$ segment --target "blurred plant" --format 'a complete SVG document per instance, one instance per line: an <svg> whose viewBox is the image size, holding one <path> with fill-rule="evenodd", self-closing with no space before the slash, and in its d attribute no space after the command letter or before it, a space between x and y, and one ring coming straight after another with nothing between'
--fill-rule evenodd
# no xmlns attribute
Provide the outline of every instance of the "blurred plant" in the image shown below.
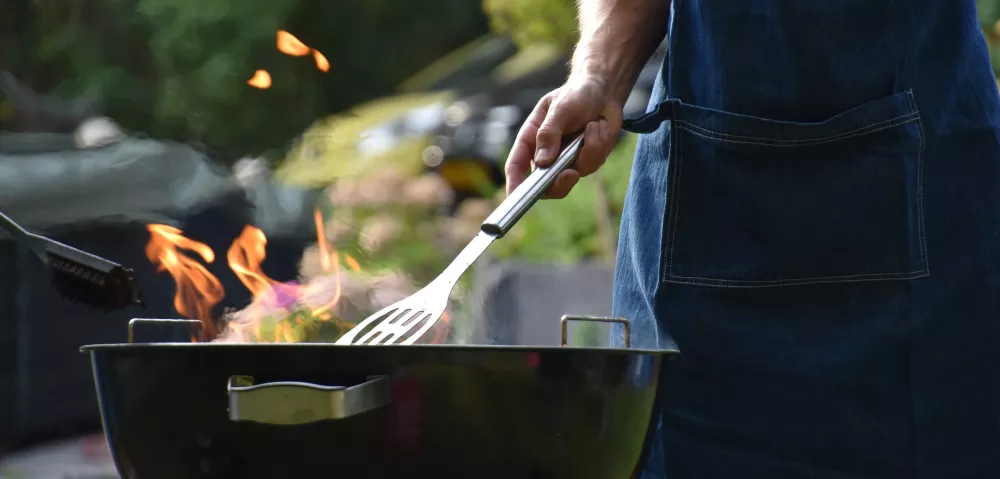
<svg viewBox="0 0 1000 479"><path fill-rule="evenodd" d="M91 94L101 98L107 114L128 129L157 137L207 145L226 159L283 148L318 116L338 111L372 97L390 92L401 80L441 54L486 31L486 20L478 6L463 0L413 0L409 2L370 0L363 2L308 2L301 0L274 2L243 2L235 0L97 0L85 2L11 0L13 17L0 14L13 29L0 32L0 61L37 91L68 97ZM278 29L291 31L308 45L322 51L330 72L319 72L312 56L295 58L277 52L275 42ZM272 87L261 91L245 84L258 69L268 70L272 78Z"/></svg>
<svg viewBox="0 0 1000 479"><path fill-rule="evenodd" d="M600 207L610 213L610 220L617 238L623 203L633 161L636 135L627 135L614 149L599 174L582 179L567 198L555 201L544 200L535 205L508 234L508 238L491 246L491 253L500 258L516 258L530 261L571 263L586 259L606 257L607 251L600 235L599 223L601 219L598 213ZM597 181L603 185L607 200L607 205L600 205L596 203L600 198Z"/></svg>
<svg viewBox="0 0 1000 479"><path fill-rule="evenodd" d="M991 63L995 76L1000 74L1000 0L977 0L977 9L980 23L987 41Z"/></svg>
<svg viewBox="0 0 1000 479"><path fill-rule="evenodd" d="M441 178L434 174L415 176L406 175L395 169L385 169L362 177L342 179L327 189L325 211L328 219L325 230L328 238L339 251L352 255L375 270L386 269L405 272L421 283L433 279L452 258L455 245L446 241L446 208L451 202L451 190Z"/></svg>
<svg viewBox="0 0 1000 479"><path fill-rule="evenodd" d="M483 8L490 19L490 24L494 31L509 34L521 48L539 43L552 44L566 51L572 49L578 37L576 18L576 0L483 0Z"/></svg>

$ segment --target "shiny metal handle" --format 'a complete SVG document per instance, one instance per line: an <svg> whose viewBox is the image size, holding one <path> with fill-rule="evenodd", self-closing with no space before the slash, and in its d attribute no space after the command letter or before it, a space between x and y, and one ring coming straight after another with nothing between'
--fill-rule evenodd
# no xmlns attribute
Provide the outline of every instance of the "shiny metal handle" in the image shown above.
<svg viewBox="0 0 1000 479"><path fill-rule="evenodd" d="M536 168L497 208L484 222L481 227L481 231L499 238L506 234L513 226L544 194L548 188L552 185L559 173L568 168L576 160L583 143L584 135L581 133L568 143L554 162L547 167Z"/></svg>
<svg viewBox="0 0 1000 479"><path fill-rule="evenodd" d="M134 343L136 340L136 329L147 334L144 336L156 336L151 334L155 326L161 326L165 329L175 331L182 327L196 337L200 334L202 324L200 320L177 319L137 318L132 318L127 325L127 337L128 343ZM141 342L162 342L162 337L153 339L141 340Z"/></svg>
<svg viewBox="0 0 1000 479"><path fill-rule="evenodd" d="M628 320L624 318L605 317L595 316L586 316L564 315L560 318L561 326L561 346L567 347L567 326L570 321L617 323L623 324L624 329L624 348L630 348L630 325Z"/></svg>
<svg viewBox="0 0 1000 479"><path fill-rule="evenodd" d="M253 378L245 376L235 376L230 379L228 387L229 417L234 422L244 421L275 425L299 425L328 420L342 419L391 404L391 379L387 376L374 376L364 383L352 387L334 386L325 386L302 382L276 382L253 385Z"/></svg>

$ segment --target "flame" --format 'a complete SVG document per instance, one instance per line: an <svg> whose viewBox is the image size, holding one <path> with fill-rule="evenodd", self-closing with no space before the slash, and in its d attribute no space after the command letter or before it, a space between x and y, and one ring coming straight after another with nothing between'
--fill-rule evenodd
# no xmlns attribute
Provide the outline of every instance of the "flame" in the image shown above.
<svg viewBox="0 0 1000 479"><path fill-rule="evenodd" d="M348 268L353 272L360 272L361 268L360 265L356 259L349 255L345 254L344 256L344 260Z"/></svg>
<svg viewBox="0 0 1000 479"><path fill-rule="evenodd" d="M313 55L316 65L319 70L324 72L328 72L330 68L330 64L326 57L322 53L317 50L313 50Z"/></svg>
<svg viewBox="0 0 1000 479"><path fill-rule="evenodd" d="M317 236L317 240L320 251L320 257L321 265L325 273L329 273L333 271L335 279L335 290L333 298L326 304L319 307L313 310L314 315L321 315L333 309L339 301L342 293L340 277L339 262L339 256L335 250L328 244L324 229L324 224L321 211L318 208L314 210L314 222L316 226ZM327 318L324 314L322 317Z"/></svg>
<svg viewBox="0 0 1000 479"><path fill-rule="evenodd" d="M303 294L308 286L293 282L281 283L267 276L261 266L266 257L267 238L263 231L248 224L227 250L226 259L231 270L253 296L252 303L227 319L225 340L286 343L306 341L305 331L319 323L332 322L344 327L350 327L338 317L336 308L342 297L341 271L342 265L352 272L359 272L363 269L355 257L339 253L326 239L322 214L317 208L314 214L320 261L327 282L331 279L332 295L322 305L304 304L309 301ZM194 257L180 251L190 251L206 263L212 263L215 258L213 251L205 244L186 238L181 230L170 226L154 224L147 227L152 235L146 249L146 255L160 270L169 272L175 281L177 288L174 305L178 312L185 317L198 319L203 323L204 338L213 339L219 337L220 331L212 315L213 308L223 299L225 292L220 282ZM449 317L443 314L438 326L434 328L432 341L436 343L446 340L449 327ZM272 331L265 331L264 322L274 325Z"/></svg>
<svg viewBox="0 0 1000 479"><path fill-rule="evenodd" d="M439 324L436 324L432 329L434 332L434 336L431 342L437 344L443 343L447 338L448 333L450 329L450 319L447 312L443 312L439 320Z"/></svg>
<svg viewBox="0 0 1000 479"><path fill-rule="evenodd" d="M280 283L267 276L260 267L266 256L266 236L258 227L247 225L236 240L231 245L227 253L227 261L230 268L241 282L253 294L253 301L244 311L244 317L241 323L230 325L241 330L246 330L248 323L255 339L259 341L262 337L261 322L267 310L297 301L300 292L299 285ZM279 323L275 330L275 343L285 339L293 332L289 329L285 331L285 323Z"/></svg>
<svg viewBox="0 0 1000 479"><path fill-rule="evenodd" d="M186 317L201 320L205 334L213 337L218 331L212 318L212 310L222 299L225 293L221 284L215 276L193 258L181 252L181 250L192 251L207 263L212 263L215 258L213 251L205 244L186 238L180 229L160 224L151 224L146 227L151 236L145 248L146 257L156 266L158 271L167 271L173 278L177 288L174 299L174 305L177 312Z"/></svg>
<svg viewBox="0 0 1000 479"><path fill-rule="evenodd" d="M255 297L259 296L270 291L276 282L263 273L260 266L266 256L266 238L263 232L255 226L246 225L239 237L232 244L227 252L227 260L230 267L239 279Z"/></svg>
<svg viewBox="0 0 1000 479"><path fill-rule="evenodd" d="M312 49L302 42L297 37L286 31L280 29L277 33L277 49L283 53L292 56L301 57L309 54Z"/></svg>
<svg viewBox="0 0 1000 479"><path fill-rule="evenodd" d="M272 84L272 80L270 74L265 70L256 70L252 78L247 81L247 84L253 87L260 89L266 89L270 88Z"/></svg>

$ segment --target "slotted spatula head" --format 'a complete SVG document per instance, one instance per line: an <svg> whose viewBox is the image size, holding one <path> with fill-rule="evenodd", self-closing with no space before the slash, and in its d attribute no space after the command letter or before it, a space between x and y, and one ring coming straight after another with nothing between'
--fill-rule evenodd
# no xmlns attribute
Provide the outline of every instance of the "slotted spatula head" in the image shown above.
<svg viewBox="0 0 1000 479"><path fill-rule="evenodd" d="M381 310L367 318L338 339L337 344L373 345L384 344L413 344L437 322L446 310L453 288L468 268L494 240L495 236L481 231L436 279L414 294ZM408 333L416 327L416 332L408 336Z"/></svg>
<svg viewBox="0 0 1000 479"><path fill-rule="evenodd" d="M414 294L375 313L354 327L338 340L336 344L372 345L385 344L398 344L409 345L414 343L440 319L446 308L452 285L443 284L437 285L433 282L426 287ZM413 334L407 334L417 328Z"/></svg>

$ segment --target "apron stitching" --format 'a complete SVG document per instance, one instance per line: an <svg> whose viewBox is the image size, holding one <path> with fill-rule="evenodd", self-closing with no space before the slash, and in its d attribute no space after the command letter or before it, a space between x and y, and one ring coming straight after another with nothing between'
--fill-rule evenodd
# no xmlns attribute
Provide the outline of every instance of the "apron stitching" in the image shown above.
<svg viewBox="0 0 1000 479"><path fill-rule="evenodd" d="M916 103L912 89L907 90L907 97L911 108L917 115L917 125L920 144L918 160L917 195L917 209L919 218L919 222L921 250L923 262L923 270L929 274L929 262L926 241L925 222L923 208L923 174L925 151L925 137L919 110Z"/></svg>
<svg viewBox="0 0 1000 479"><path fill-rule="evenodd" d="M721 283L734 285L745 284L759 285L802 284L829 282L859 282L874 279L913 279L926 275L926 268L916 271L900 273L869 273L853 275L831 276L768 280L737 280L717 278L712 278L692 276L681 276L670 273L670 277L676 279L700 280L706 282Z"/></svg>
<svg viewBox="0 0 1000 479"><path fill-rule="evenodd" d="M677 171L671 183L671 193L672 203L670 207L670 214L668 218L668 225L670 229L670 239L668 243L669 252L667 256L667 264L662 279L667 280L672 274L673 256L675 239L679 214L679 187L683 160L682 147L677 135L671 127L671 135L672 143L676 149L677 153ZM676 119L675 103L671 104L672 117Z"/></svg>
<svg viewBox="0 0 1000 479"><path fill-rule="evenodd" d="M681 125L681 129L688 131L693 134L706 138L713 139L729 143L736 143L753 144L780 147L806 146L833 142L877 132L905 124L920 121L919 113L905 115L854 130L827 137L796 140L790 140L772 139L733 135L711 130L679 120L673 120Z"/></svg>

